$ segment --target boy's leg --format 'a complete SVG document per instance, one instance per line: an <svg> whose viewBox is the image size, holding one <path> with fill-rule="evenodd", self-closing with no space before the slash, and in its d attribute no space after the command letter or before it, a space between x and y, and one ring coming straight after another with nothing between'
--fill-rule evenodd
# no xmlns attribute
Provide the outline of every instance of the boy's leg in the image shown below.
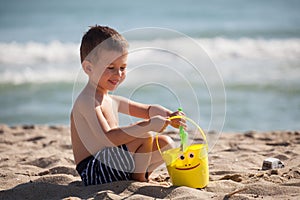
<svg viewBox="0 0 300 200"><path fill-rule="evenodd" d="M146 172L146 171L150 164L151 160L151 156L153 145L153 137L151 134L150 134L143 135L143 138L138 138L129 143L126 144L127 147L129 151L133 153L133 155L135 163L135 170L132 177L134 180L143 181L147 181Z"/></svg>
<svg viewBox="0 0 300 200"><path fill-rule="evenodd" d="M156 137L153 138L152 156L150 162L150 164L148 168L149 175L158 167L162 164L164 163L163 159L158 149L156 141ZM158 140L159 146L162 152L169 149L174 148L174 141L168 136L162 135L158 135Z"/></svg>

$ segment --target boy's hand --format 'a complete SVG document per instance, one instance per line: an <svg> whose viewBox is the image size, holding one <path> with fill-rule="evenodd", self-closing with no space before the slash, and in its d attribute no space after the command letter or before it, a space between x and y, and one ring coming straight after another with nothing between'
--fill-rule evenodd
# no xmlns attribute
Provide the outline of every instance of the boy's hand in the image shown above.
<svg viewBox="0 0 300 200"><path fill-rule="evenodd" d="M164 130L171 122L168 118L157 115L158 116L155 116L149 119L149 121L152 131L159 132L165 131Z"/></svg>
<svg viewBox="0 0 300 200"><path fill-rule="evenodd" d="M179 128L179 126L183 126L185 130L186 126L187 128L186 124L186 120L182 118L178 118L176 119L172 119L170 125L174 127L175 128ZM178 116L185 116L185 114L181 111L176 111L169 115L169 117Z"/></svg>

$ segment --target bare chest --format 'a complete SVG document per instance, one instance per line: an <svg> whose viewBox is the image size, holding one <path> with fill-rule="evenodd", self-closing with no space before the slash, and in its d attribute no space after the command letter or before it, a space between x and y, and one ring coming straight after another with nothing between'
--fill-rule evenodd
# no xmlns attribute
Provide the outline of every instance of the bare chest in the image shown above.
<svg viewBox="0 0 300 200"><path fill-rule="evenodd" d="M102 101L101 108L103 114L107 121L108 125L112 128L118 127L118 106L113 100L109 98Z"/></svg>

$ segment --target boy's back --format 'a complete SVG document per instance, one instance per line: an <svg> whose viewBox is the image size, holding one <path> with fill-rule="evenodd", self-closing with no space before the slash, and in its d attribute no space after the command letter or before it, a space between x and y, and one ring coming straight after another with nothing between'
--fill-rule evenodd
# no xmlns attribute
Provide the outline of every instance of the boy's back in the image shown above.
<svg viewBox="0 0 300 200"><path fill-rule="evenodd" d="M80 161L89 156L92 155L104 147L109 145L109 142L105 141L105 136L101 135L101 132L97 132L100 134L93 134L95 130L92 130L92 127L96 127L101 128L98 124L98 119L96 118L95 111L89 109L90 105L95 105L95 107L100 106L103 114L106 118L107 124L110 128L115 128L119 126L118 119L118 106L119 104L117 100L113 98L109 95L105 95L104 97L98 96L96 100L94 92L95 91L91 91L87 86L80 94L76 100L74 104L73 109L71 113L71 132L72 146L74 154L75 163L78 164ZM87 118L92 119L93 117L95 121L87 120ZM85 134L78 134L79 131ZM91 116L86 118L87 115ZM74 115L76 116L74 119Z"/></svg>

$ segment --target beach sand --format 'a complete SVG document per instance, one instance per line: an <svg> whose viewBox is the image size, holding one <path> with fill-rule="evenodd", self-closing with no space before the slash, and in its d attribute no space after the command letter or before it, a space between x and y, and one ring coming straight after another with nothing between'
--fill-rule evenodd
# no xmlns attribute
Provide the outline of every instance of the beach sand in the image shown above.
<svg viewBox="0 0 300 200"><path fill-rule="evenodd" d="M283 131L232 133L223 133L220 137L209 156L210 182L205 189L195 189L182 186L178 187L172 186L166 168L162 166L152 174L150 182L146 183L131 181L113 182L115 183L87 187L83 186L75 169L70 138L69 127L65 126L27 125L11 127L0 124L0 199L281 199L299 199L300 195L300 131ZM285 168L261 171L263 160L269 157L275 157L284 162ZM238 191L231 196L228 194Z"/></svg>

